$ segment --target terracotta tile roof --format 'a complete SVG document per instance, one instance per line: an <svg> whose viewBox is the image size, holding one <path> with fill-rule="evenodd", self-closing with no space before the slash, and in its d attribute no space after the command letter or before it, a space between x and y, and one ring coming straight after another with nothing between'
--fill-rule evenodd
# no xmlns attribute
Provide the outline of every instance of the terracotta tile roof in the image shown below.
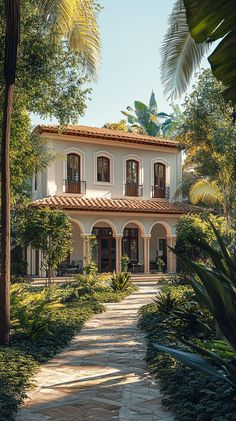
<svg viewBox="0 0 236 421"><path fill-rule="evenodd" d="M139 213L168 214L183 214L192 212L198 212L200 208L186 204L177 202L173 203L163 201L153 200L122 199L92 198L81 197L77 195L64 194L64 195L53 196L36 200L33 202L33 206L47 206L51 208L56 208L68 210L83 210L100 212L98 211L120 212L131 213L135 212Z"/></svg>
<svg viewBox="0 0 236 421"><path fill-rule="evenodd" d="M35 128L35 132L42 134L62 134L79 137L86 137L96 139L103 139L123 142L158 146L174 148L177 148L178 144L177 142L172 140L153 137L151 136L128 132L123 132L123 131L92 127L80 125L59 126L47 125L40 125Z"/></svg>

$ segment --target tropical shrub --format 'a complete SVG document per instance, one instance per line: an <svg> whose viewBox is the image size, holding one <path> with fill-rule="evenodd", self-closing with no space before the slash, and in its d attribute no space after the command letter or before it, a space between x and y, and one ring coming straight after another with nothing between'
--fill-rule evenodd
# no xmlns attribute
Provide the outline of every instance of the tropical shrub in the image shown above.
<svg viewBox="0 0 236 421"><path fill-rule="evenodd" d="M190 215L185 215L180 218L176 226L176 235L177 235L175 248L177 255L181 254L192 260L196 261L209 262L208 258L209 256L207 252L197 243L192 242L193 238L201 240L203 237L208 243L217 248L218 246L210 221L212 221L221 234L229 246L233 242L234 234L233 230L228 227L225 218L212 215L210 215L210 220L203 214L192 214ZM181 259L178 259L178 268L182 271L186 271L186 267L181 263Z"/></svg>
<svg viewBox="0 0 236 421"><path fill-rule="evenodd" d="M14 421L18 408L23 402L26 396L26 391L31 385L30 379L36 372L38 368L38 365L33 358L13 347L0 347L0 421Z"/></svg>
<svg viewBox="0 0 236 421"><path fill-rule="evenodd" d="M38 339L46 334L50 331L50 326L51 316L55 310L59 309L61 306L60 302L52 295L50 289L44 289L30 294L27 285L15 284L11 290L11 308L12 328L17 331L25 334L26 333L29 338Z"/></svg>
<svg viewBox="0 0 236 421"><path fill-rule="evenodd" d="M123 291L128 289L132 284L130 280L131 276L131 274L127 272L122 272L120 273L113 273L112 278L111 276L111 281L110 285L113 290L116 291Z"/></svg>
<svg viewBox="0 0 236 421"><path fill-rule="evenodd" d="M170 292L171 296L177 299L181 303L168 313L162 311L155 302L142 307L139 312L139 325L145 332L147 343L147 352L146 356L150 369L158 379L158 383L164 396L161 402L174 412L176 421L188 421L192 420L201 421L233 421L235 418L236 407L235 396L235 390L224 381L204 375L199 372L191 370L174 358L166 353L161 352L154 348L153 343L161 343L169 347L177 347L183 351L187 351L188 347L178 340L187 332L188 338L203 347L215 352L223 358L232 359L235 354L231 352L225 341L217 339L216 334L214 329L209 328L213 319L207 310L203 310L196 301L196 297L190 286L174 285L169 284L163 288L163 294ZM186 311L193 306L193 311L198 312L198 328L192 323L192 317L176 317L177 313L185 308L186 303Z"/></svg>
<svg viewBox="0 0 236 421"><path fill-rule="evenodd" d="M209 245L205 239L198 240L192 239L192 244L195 244L203 250L212 259L212 267L207 267L196 263L181 254L177 253L178 256L192 274L197 276L190 281L196 295L196 298L200 305L206 308L216 322L220 332L230 345L233 351L236 352L236 262L235 255L231 255L218 231L211 225L218 242L219 251ZM188 352L169 348L159 344L155 345L158 349L169 353L191 368L201 371L216 378L220 378L236 388L236 360L229 360L221 358L217 354L202 347L195 343L184 340L182 341L197 354L192 354Z"/></svg>
<svg viewBox="0 0 236 421"><path fill-rule="evenodd" d="M178 298L178 297L172 295L171 292L165 292L163 293L159 293L155 299L154 300L157 310L162 312L168 314L174 310L174 308L177 308L180 302Z"/></svg>

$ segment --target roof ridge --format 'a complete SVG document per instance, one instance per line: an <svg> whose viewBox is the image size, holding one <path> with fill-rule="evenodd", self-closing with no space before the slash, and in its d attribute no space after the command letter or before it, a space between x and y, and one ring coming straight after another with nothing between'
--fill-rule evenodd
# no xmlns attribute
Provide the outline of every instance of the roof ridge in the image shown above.
<svg viewBox="0 0 236 421"><path fill-rule="evenodd" d="M79 125L68 125L64 126L54 125L37 125L34 130L39 133L51 133L73 135L77 134L78 136L85 134L88 136L100 136L108 139L112 138L116 140L125 140L136 141L141 143L143 142L145 143L164 146L165 145L177 147L178 142L174 140L159 137L159 138L145 134L143 134L132 132L127 132L120 130L116 130L105 128L100 128L91 126Z"/></svg>

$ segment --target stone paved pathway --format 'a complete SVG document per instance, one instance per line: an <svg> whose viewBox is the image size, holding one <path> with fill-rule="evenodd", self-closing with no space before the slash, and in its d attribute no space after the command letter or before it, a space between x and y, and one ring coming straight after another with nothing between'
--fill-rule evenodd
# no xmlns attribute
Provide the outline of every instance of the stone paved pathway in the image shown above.
<svg viewBox="0 0 236 421"><path fill-rule="evenodd" d="M157 386L147 372L144 360L145 352L145 344L143 334L137 329L137 312L140 306L149 302L157 293L156 282L149 282L139 283L139 291L132 294L121 303L108 304L106 313L97 315L85 325L83 329L72 341L70 346L49 362L43 365L36 378L37 388L30 392L29 396L17 419L19 421L104 421L108 420L129 421L173 421L174 417L161 405L161 397Z"/></svg>

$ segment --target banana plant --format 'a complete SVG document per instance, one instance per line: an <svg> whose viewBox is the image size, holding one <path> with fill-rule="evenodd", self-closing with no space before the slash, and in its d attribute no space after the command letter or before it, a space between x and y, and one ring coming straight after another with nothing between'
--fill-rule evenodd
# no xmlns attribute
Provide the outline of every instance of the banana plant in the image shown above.
<svg viewBox="0 0 236 421"><path fill-rule="evenodd" d="M156 137L162 135L166 135L172 127L173 121L171 116L163 112L158 112L157 104L154 92L152 91L148 106L143 103L139 101L134 101L134 109L128 105L127 111L121 111L123 115L127 117L128 122L131 126L130 128L132 132L132 126L140 128L148 135Z"/></svg>
<svg viewBox="0 0 236 421"><path fill-rule="evenodd" d="M211 224L218 242L219 250L215 249L204 240L190 239L191 243L200 247L208 254L212 261L212 267L207 267L194 262L171 249L186 266L193 275L197 275L190 282L195 292L198 303L208 309L216 322L220 331L235 353L236 351L236 255L231 254L225 245L223 239L211 222ZM167 352L186 365L194 369L222 379L236 387L236 360L227 361L221 358L216 354L188 341L182 340L188 347L192 348L194 352L201 355L201 356L187 352L166 347L159 344L154 344L154 347L161 351ZM211 365L211 361L215 363L215 365ZM220 371L216 368L220 367Z"/></svg>

